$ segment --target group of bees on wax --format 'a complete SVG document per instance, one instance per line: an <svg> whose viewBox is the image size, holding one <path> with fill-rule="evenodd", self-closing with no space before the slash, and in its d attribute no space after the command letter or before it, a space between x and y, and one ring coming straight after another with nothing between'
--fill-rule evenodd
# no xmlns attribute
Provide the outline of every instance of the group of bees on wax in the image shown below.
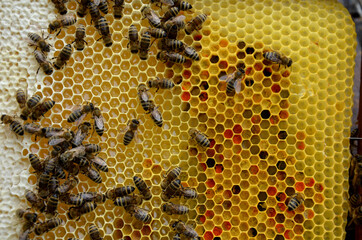
<svg viewBox="0 0 362 240"><path fill-rule="evenodd" d="M346 227L349 227L353 224L358 225L362 224L362 198L361 194L362 180L362 155L358 155L358 145L357 141L362 139L358 138L359 133L359 129L357 128L351 131L350 144L350 151L352 156L351 159L349 171L349 181L350 185L349 192L350 197L349 200L349 218L350 216L349 222Z"/></svg>
<svg viewBox="0 0 362 240"><path fill-rule="evenodd" d="M143 31L140 38L138 32L137 28L134 24L130 26L128 34L129 41L128 45L132 54L136 54L138 53L141 60L146 60L148 57L148 51L155 40L159 39L158 43L158 47L161 51L157 53L157 59L163 62L182 63L186 61L186 57L196 61L200 60L200 56L194 48L177 39L178 34L180 30L185 29L185 33L189 35L196 30L201 30L203 24L207 18L207 14L199 14L187 23L183 22L186 18L184 14L178 15L181 11L189 11L192 9L192 5L185 1L179 0L167 0L155 1L151 0L151 3L156 3L162 10L162 5L166 5L170 8L160 18L155 11L149 6L144 6L141 10L142 16L147 19L151 27ZM155 39L151 44L151 36Z"/></svg>

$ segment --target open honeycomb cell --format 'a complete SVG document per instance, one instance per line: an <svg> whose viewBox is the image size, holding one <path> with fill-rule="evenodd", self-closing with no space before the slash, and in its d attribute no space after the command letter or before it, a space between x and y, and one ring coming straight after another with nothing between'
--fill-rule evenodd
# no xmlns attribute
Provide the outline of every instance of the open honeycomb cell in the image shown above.
<svg viewBox="0 0 362 240"><path fill-rule="evenodd" d="M150 2L145 0L125 0L124 16L119 20L114 19L112 6L106 18L110 25L114 43L111 48L105 48L89 17L78 18L78 23L86 24L86 38L88 44L83 51L75 51L64 69L46 77L41 71L36 75L37 65L29 48L23 38L29 29L39 33L41 29L34 26L35 21L43 28L56 17L52 4L44 0L29 2L21 1L18 8L13 8L12 3L4 1L0 3L0 12L4 13L0 47L9 51L1 57L0 112L12 115L19 111L14 95L18 88L28 89L29 93L37 92L56 101L55 107L40 123L45 126L72 127L66 120L73 106L89 102L96 103L101 109L106 122L106 131L101 138L93 134L87 142L99 144L103 148L100 156L107 161L109 172L101 174L103 182L97 185L81 175L79 184L74 191L102 191L115 186L132 185L133 175L141 176L151 188L153 198L141 205L153 215L153 221L148 225L141 224L119 207L115 207L110 201L99 205L95 211L84 216L78 221L68 220L64 213L68 207L60 203L59 216L67 222L55 230L43 235L41 239L65 239L73 237L89 239L84 228L92 222L99 227L105 239L170 239L170 222L175 219L159 210L162 204L160 183L165 170L178 165L182 168L181 180L184 186L196 189L199 196L197 200L180 201L190 208L189 214L179 218L194 226L199 236L206 240L229 239L344 239L347 214L347 169L349 154L347 139L351 122L351 94L356 43L353 23L347 11L336 1L288 1L187 0L193 5L193 13L185 12L187 22L197 13L204 13L209 16L202 29L189 35L180 33L178 38L199 51L202 60L196 62L186 61L183 65L161 63L156 60L157 44L152 45L148 61L142 61L127 49L127 31L132 23L140 30L148 27L147 21L142 19L140 9ZM46 141L36 141L28 136L17 138L2 126L0 132L3 140L0 149L3 153L0 163L2 202L0 224L0 239L16 239L21 226L14 216L15 209L27 206L23 197L25 189L34 189L37 181L27 159L28 153L36 153L42 158L47 157L49 147ZM140 106L137 91L137 85L157 76L171 78L176 86L171 90L150 90L153 100L160 107L164 121L163 128L156 127ZM142 123L138 134L139 140L125 146L116 138L130 118L139 118ZM226 94L226 83L218 78L231 73L242 66L247 74L242 81L241 92L234 95ZM75 26L71 26L49 41L54 45L54 55L74 39ZM280 66L264 59L263 52L272 50L281 52L294 60L291 68ZM201 149L186 133L192 126L207 134L211 141L210 149ZM290 197L298 191L306 196L303 205L294 211L286 210ZM77 3L71 1L66 4L70 12L76 12ZM152 8L162 14L166 9ZM28 81L18 81L22 76Z"/></svg>

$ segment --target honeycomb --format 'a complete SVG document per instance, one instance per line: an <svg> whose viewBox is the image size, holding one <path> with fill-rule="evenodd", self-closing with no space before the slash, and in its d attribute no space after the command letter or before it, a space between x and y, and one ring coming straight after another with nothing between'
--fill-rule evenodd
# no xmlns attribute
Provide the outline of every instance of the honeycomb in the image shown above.
<svg viewBox="0 0 362 240"><path fill-rule="evenodd" d="M169 239L169 223L175 218L161 212L160 183L164 172L171 167L180 166L183 170L181 177L183 184L196 189L199 195L198 200L189 200L185 203L190 209L189 215L179 218L194 226L199 235L207 240L216 239L344 239L347 214L348 185L349 131L351 124L352 88L355 51L356 46L354 24L346 9L336 1L287 1L188 0L193 6L193 13L185 13L187 21L200 12L208 14L208 19L201 30L189 36L181 33L179 38L200 52L202 60L181 65L166 65L156 60L156 44L152 45L148 61L142 61L127 49L127 33L130 25L135 24L139 30L148 26L147 20L142 20L140 10L149 0L126 0L123 19L115 21L111 7L106 17L110 24L114 42L111 48L105 48L94 27L90 23L90 17L79 18L77 23L85 23L88 45L83 51L75 51L65 69L47 77L41 72L36 76L37 65L30 49L24 39L28 31L38 32L57 16L51 1L0 1L1 21L0 112L12 115L19 110L14 96L17 88L25 88L31 93L36 91L56 101L56 105L40 123L44 126L73 127L66 120L73 106L89 101L99 104L105 118L107 131L101 138L93 134L88 142L101 144L101 157L107 160L110 172L102 174L103 184L95 185L81 175L77 191L103 191L113 186L133 185L132 176L141 176L151 188L154 197L141 206L151 211L154 220L148 225L140 224L122 209L108 201L77 221L67 220L64 225L42 236L42 239L65 239L73 237L89 239L85 228L92 222L101 228L104 239ZM0 169L1 174L0 239L17 239L20 228L19 220L14 217L16 208L27 206L23 196L26 189L36 189L36 180L27 158L28 153L35 153L44 159L48 154L49 147L44 139L36 142L28 136L17 137L9 133L8 127L1 126L0 133L2 137ZM151 91L155 102L161 109L165 125L160 129L144 112L138 101L137 90L138 84L156 76L172 78L177 86L171 90ZM225 95L226 84L218 78L245 65L246 71L241 93L231 96ZM117 138L119 131L126 126L127 121L135 117L141 118L138 139L126 147ZM294 63L290 69L263 60L265 49L277 50L292 58ZM189 139L187 132L189 128L197 128L208 135L213 144L207 150L197 147L195 142ZM71 26L51 40L56 56L64 45L73 41L76 26ZM296 191L305 194L305 203L295 211L286 211L286 202ZM70 12L75 12L77 5L74 0L66 3ZM60 203L59 216L64 220L67 207ZM27 81L18 81L23 76Z"/></svg>

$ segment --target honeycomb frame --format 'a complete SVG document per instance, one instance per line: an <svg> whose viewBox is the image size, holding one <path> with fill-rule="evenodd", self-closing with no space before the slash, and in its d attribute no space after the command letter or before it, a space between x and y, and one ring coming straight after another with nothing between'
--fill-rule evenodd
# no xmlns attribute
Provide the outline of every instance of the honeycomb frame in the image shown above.
<svg viewBox="0 0 362 240"><path fill-rule="evenodd" d="M89 140L90 144L101 142L102 152L100 156L106 159L111 170L106 174L102 173L103 183L97 187L82 176L78 190L105 190L110 187L132 184L133 175L141 175L152 188L154 197L143 205L152 212L154 219L150 225L141 225L122 210L107 202L79 221L67 221L66 225L44 235L43 240L60 236L81 238L87 234L82 227L92 222L103 229L104 240L129 236L133 239L168 239L170 216L161 213L160 184L163 171L178 164L183 170L181 178L184 184L197 189L200 198L186 202L191 212L181 220L195 224L197 233L205 239L344 239L347 214L348 184L349 134L351 123L352 91L356 38L353 22L346 9L336 1L254 1L199 1L191 0L195 13L186 15L188 20L197 13L204 12L209 16L202 30L189 36L181 34L183 41L199 50L201 55L201 61L170 66L156 61L156 46L152 45L148 61L141 61L127 49L127 28L134 23L138 29L148 27L147 20L141 20L140 8L149 1L127 1L122 20L113 20L112 9L106 18L111 24L114 44L111 48L105 48L94 28L90 24L90 18L78 19L78 23L85 23L88 45L82 52L75 52L64 71L55 71L52 76L36 75L37 65L27 44L23 39L29 29L39 33L34 21L44 27L55 18L55 11L50 2L43 0L35 2L21 2L14 8L10 3L0 2L0 11L3 15L1 45L8 52L0 57L1 64L0 91L1 113L12 114L19 111L14 96L17 87L26 88L31 93L37 91L57 102L51 113L40 122L45 126L52 124L64 127L73 127L65 121L73 106L88 100L99 104L106 120L107 131L101 139L94 135ZM20 138L8 133L9 128L1 126L0 133L4 141L0 148L3 153L0 161L1 201L0 235L2 239L15 239L19 231L18 222L14 216L15 209L26 206L23 196L25 189L35 189L35 180L26 157L30 151L44 158L49 153L46 141L33 142L29 137ZM137 97L137 84L155 76L173 78L177 86L172 90L151 91L156 104L161 106L164 123L163 129L156 127L150 118L144 114ZM225 83L218 80L221 75L230 73L241 63L245 64L247 72L242 93L231 97L225 94ZM142 122L139 135L141 142L134 142L126 148L117 138L119 129L125 127L128 119L139 115ZM265 48L277 49L295 61L290 69L265 62L261 54ZM188 138L187 131L190 127L196 127L213 139L212 147L206 150L200 149ZM285 200L297 190L306 194L306 202L294 213L285 211ZM74 38L75 26L71 26L53 40L56 53ZM68 2L68 10L75 12L76 2ZM18 82L24 76L28 82Z"/></svg>

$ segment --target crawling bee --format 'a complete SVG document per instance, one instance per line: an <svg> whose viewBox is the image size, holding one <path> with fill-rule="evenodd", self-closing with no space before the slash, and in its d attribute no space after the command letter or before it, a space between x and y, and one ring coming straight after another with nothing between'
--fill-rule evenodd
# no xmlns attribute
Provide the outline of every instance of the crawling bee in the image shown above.
<svg viewBox="0 0 362 240"><path fill-rule="evenodd" d="M87 114L93 112L94 108L94 107L93 103L88 103L88 104L81 106L76 109L68 116L67 121L67 122L72 123L78 120L78 122L81 122Z"/></svg>
<svg viewBox="0 0 362 240"><path fill-rule="evenodd" d="M64 170L63 171L63 167L58 163L60 162L56 162L53 172L54 175L52 176L55 176L57 178L64 179L66 178L66 174ZM72 175L71 173L70 175Z"/></svg>
<svg viewBox="0 0 362 240"><path fill-rule="evenodd" d="M96 183L102 183L102 179L101 176L98 171L94 170L92 167L88 166L86 167L81 167L81 172L91 180Z"/></svg>
<svg viewBox="0 0 362 240"><path fill-rule="evenodd" d="M152 27L159 28L161 27L161 20L157 14L148 6L144 6L141 10L141 12L143 16L144 20L146 17Z"/></svg>
<svg viewBox="0 0 362 240"><path fill-rule="evenodd" d="M37 155L30 153L28 157L29 157L29 160L32 167L34 168L35 172L41 173L44 169L44 166L43 161L41 161L39 157Z"/></svg>
<svg viewBox="0 0 362 240"><path fill-rule="evenodd" d="M118 19L122 18L123 14L124 2L124 0L114 0L113 10L114 14L114 18Z"/></svg>
<svg viewBox="0 0 362 240"><path fill-rule="evenodd" d="M164 177L165 178L161 183L161 187L163 190L167 188L170 183L175 180L179 176L181 172L181 168L179 167L175 167L177 168L169 169Z"/></svg>
<svg viewBox="0 0 362 240"><path fill-rule="evenodd" d="M73 207L69 208L69 209L67 213L68 218L72 220L73 219L79 220L81 216L90 212L94 210L97 206L97 204L92 202L86 202L85 204L79 207Z"/></svg>
<svg viewBox="0 0 362 240"><path fill-rule="evenodd" d="M192 9L192 5L189 3L185 1L181 0L174 0L174 5L180 9L182 11L187 11Z"/></svg>
<svg viewBox="0 0 362 240"><path fill-rule="evenodd" d="M178 52L183 50L184 48L184 43L182 41L173 39L164 39L164 46L165 46L167 50L177 51Z"/></svg>
<svg viewBox="0 0 362 240"><path fill-rule="evenodd" d="M198 130L194 128L191 128L188 133L189 133L190 137L196 141L201 147L210 147L210 141L205 134L202 133Z"/></svg>
<svg viewBox="0 0 362 240"><path fill-rule="evenodd" d="M141 83L138 87L138 94L141 104L142 108L146 111L148 111L151 103L150 96L148 92L148 90L145 84Z"/></svg>
<svg viewBox="0 0 362 240"><path fill-rule="evenodd" d="M186 25L185 29L185 33L189 35L195 30L200 31L202 27L202 24L206 21L207 17L207 15L205 14L199 14L189 22Z"/></svg>
<svg viewBox="0 0 362 240"><path fill-rule="evenodd" d="M86 153L97 153L101 151L101 147L99 145L95 144L88 144L84 145Z"/></svg>
<svg viewBox="0 0 362 240"><path fill-rule="evenodd" d="M38 195L42 198L44 199L48 197L49 193L48 186L51 176L51 172L52 172L55 166L55 158L51 159L45 164L44 170L39 177L38 186Z"/></svg>
<svg viewBox="0 0 362 240"><path fill-rule="evenodd" d="M138 50L139 42L138 31L136 27L137 26L132 25L129 27L129 31L128 33L129 37L129 41L127 45L127 47L130 47L131 53L136 54L134 53L138 53L139 49Z"/></svg>
<svg viewBox="0 0 362 240"><path fill-rule="evenodd" d="M63 224L64 223L62 219L58 217L56 217L51 219L50 219L45 222L36 224L35 228L34 229L34 233L37 235L41 235Z"/></svg>
<svg viewBox="0 0 362 240"><path fill-rule="evenodd" d="M54 66L56 69L60 69L64 67L69 60L71 56L73 51L72 46L71 44L67 44L67 45L63 47L63 48L60 52L56 59L55 63L54 61Z"/></svg>
<svg viewBox="0 0 362 240"><path fill-rule="evenodd" d="M225 76L220 77L220 80L225 80L227 85L226 90L227 93L230 94L234 92L239 93L241 92L242 86L241 82L245 75L245 71L241 68L238 68L236 71L228 75L223 75Z"/></svg>
<svg viewBox="0 0 362 240"><path fill-rule="evenodd" d="M36 94L35 93L32 97L27 100L25 108L22 109L20 116L21 119L25 121L25 120L29 119L28 118L32 113L34 107L38 106L40 102L42 97L40 95Z"/></svg>
<svg viewBox="0 0 362 240"><path fill-rule="evenodd" d="M161 78L157 77L154 79L148 80L147 83L148 87L151 88L157 88L156 92L158 92L159 89L172 89L175 85L171 80L166 78Z"/></svg>
<svg viewBox="0 0 362 240"><path fill-rule="evenodd" d="M295 193L291 198L289 202L288 203L288 211L293 211L297 209L304 201L304 196L300 193Z"/></svg>
<svg viewBox="0 0 362 240"><path fill-rule="evenodd" d="M136 132L140 123L137 119L133 119L127 123L127 125L126 132L123 139L123 144L127 146L127 144L128 146L136 134Z"/></svg>
<svg viewBox="0 0 362 240"><path fill-rule="evenodd" d="M162 4L164 4L168 6L174 6L174 1L172 0L151 0L151 4L155 4L160 7L162 7Z"/></svg>
<svg viewBox="0 0 362 240"><path fill-rule="evenodd" d="M179 30L185 28L185 23L184 21L186 17L183 15L181 15L167 21L163 24L163 27L167 34L167 38L172 39L177 39L178 33Z"/></svg>
<svg viewBox="0 0 362 240"><path fill-rule="evenodd" d="M73 135L71 131L64 131L63 134L59 135L56 135L49 138L48 144L51 146L57 145L66 141L70 143L73 138Z"/></svg>
<svg viewBox="0 0 362 240"><path fill-rule="evenodd" d="M198 61L200 60L200 56L196 51L195 49L189 46L184 45L186 46L184 46L183 54L187 57L193 60Z"/></svg>
<svg viewBox="0 0 362 240"><path fill-rule="evenodd" d="M24 108L27 100L27 96L24 90L20 89L19 88L16 92L16 100L18 103L20 108Z"/></svg>
<svg viewBox="0 0 362 240"><path fill-rule="evenodd" d="M175 179L165 188L161 194L161 199L166 202L167 202L173 197L176 195L177 195L181 188L181 181L179 179Z"/></svg>
<svg viewBox="0 0 362 240"><path fill-rule="evenodd" d="M30 116L30 119L34 121L37 121L49 111L52 109L55 104L55 101L51 100L48 100L41 103L34 107L34 109Z"/></svg>
<svg viewBox="0 0 362 240"><path fill-rule="evenodd" d="M31 210L25 209L27 210L23 209L17 209L16 214L17 217L20 218L21 218L30 223L33 224L37 221L38 217L38 214L30 211Z"/></svg>
<svg viewBox="0 0 362 240"><path fill-rule="evenodd" d="M59 201L60 201L68 205L81 206L85 203L84 199L80 196L75 194L65 193L67 194L61 195L59 197Z"/></svg>
<svg viewBox="0 0 362 240"><path fill-rule="evenodd" d="M102 115L101 111L98 107L94 107L94 109L92 113L92 116L94 120L94 124L96 132L99 136L102 136L104 132L104 119Z"/></svg>
<svg viewBox="0 0 362 240"><path fill-rule="evenodd" d="M106 14L108 13L108 1L106 0L98 0L99 4L98 5L99 10L103 13Z"/></svg>
<svg viewBox="0 0 362 240"><path fill-rule="evenodd" d="M67 13L67 9L65 5L65 3L68 1L66 0L52 0L53 4L54 4L56 9L58 10L59 14L63 15Z"/></svg>
<svg viewBox="0 0 362 240"><path fill-rule="evenodd" d="M79 17L83 17L87 14L88 10L88 7L90 0L80 0L80 3L78 5L77 14Z"/></svg>
<svg viewBox="0 0 362 240"><path fill-rule="evenodd" d="M75 24L76 20L76 17L73 15L69 15L71 14L63 16L62 17L55 20L49 24L48 29L50 33L53 33L59 29L58 33L55 35L59 35L62 27L67 27L72 25Z"/></svg>
<svg viewBox="0 0 362 240"><path fill-rule="evenodd" d="M56 191L59 186L59 181L58 179L54 174L49 181L48 188L50 194L52 194L56 193Z"/></svg>
<svg viewBox="0 0 362 240"><path fill-rule="evenodd" d="M3 124L9 124L10 127L13 132L18 135L23 136L24 134L24 130L22 126L18 121L14 120L14 118L8 115L3 114L1 117L1 120Z"/></svg>
<svg viewBox="0 0 362 240"><path fill-rule="evenodd" d="M106 19L104 17L100 17L98 20L98 27L100 33L103 39L103 41L106 47L108 47L112 46L113 42L112 41L112 36L110 32L109 26Z"/></svg>
<svg viewBox="0 0 362 240"><path fill-rule="evenodd" d="M41 51L35 50L34 53L35 58L39 65L39 67L37 71L37 75L38 73L40 68L42 68L42 69L46 75L51 75L53 73L53 69L50 62L46 59L46 57Z"/></svg>
<svg viewBox="0 0 362 240"><path fill-rule="evenodd" d="M81 145L79 146L66 151L60 155L59 162L63 165L67 165L65 164L72 161L76 158L80 158L84 156L85 156L86 153L85 146Z"/></svg>
<svg viewBox="0 0 362 240"><path fill-rule="evenodd" d="M127 212L131 214L131 216L134 216L137 220L141 221L146 224L148 224L152 221L152 217L146 210L135 205L131 205L126 208Z"/></svg>
<svg viewBox="0 0 362 240"><path fill-rule="evenodd" d="M166 31L162 30L164 29L158 28L148 28L147 31L152 37L157 38L165 38L167 35Z"/></svg>
<svg viewBox="0 0 362 240"><path fill-rule="evenodd" d="M63 134L65 130L66 131L69 131L63 128L51 127L45 127L41 129L42 133L43 134L45 138L49 138L53 136L58 136Z"/></svg>
<svg viewBox="0 0 362 240"><path fill-rule="evenodd" d="M73 43L75 42L75 47L78 51L82 51L84 48L86 43L88 45L87 41L85 41L85 37L86 33L85 30L85 26L81 24L79 24L76 29L75 36L75 40L74 39Z"/></svg>
<svg viewBox="0 0 362 240"><path fill-rule="evenodd" d="M137 206L142 204L143 198L140 196L136 194L132 194L134 195L128 195L121 197L117 198L114 202L114 203L116 206L127 207L131 205L137 205Z"/></svg>
<svg viewBox="0 0 362 240"><path fill-rule="evenodd" d="M55 215L57 213L57 209L59 201L59 199L58 194L54 193L49 198L47 202L47 206L45 212L47 217L51 217Z"/></svg>
<svg viewBox="0 0 362 240"><path fill-rule="evenodd" d="M79 182L79 180L78 179L74 177L70 177L61 185L56 189L56 193L62 195L68 192L74 188L76 187Z"/></svg>
<svg viewBox="0 0 362 240"><path fill-rule="evenodd" d="M158 127L162 127L163 125L163 121L161 112L158 110L159 106L156 107L153 102L151 102L149 107L149 111L151 118Z"/></svg>
<svg viewBox="0 0 362 240"><path fill-rule="evenodd" d="M98 22L98 20L101 16L98 6L94 2L90 1L89 0L88 5L89 10L91 17L91 22L93 22L94 23L96 28L97 28Z"/></svg>
<svg viewBox="0 0 362 240"><path fill-rule="evenodd" d="M44 38L44 33L43 31L42 36L37 35L39 34L33 33L28 33L28 37L31 41L30 45L32 46L36 46L36 48L38 48L43 52L50 52L51 45L45 41L49 38L49 34L48 37Z"/></svg>
<svg viewBox="0 0 362 240"><path fill-rule="evenodd" d="M152 197L151 190L150 192L150 187L148 187L145 181L141 178L137 176L135 176L134 175L133 180L135 184L135 185L145 200L150 200Z"/></svg>
<svg viewBox="0 0 362 240"><path fill-rule="evenodd" d="M91 128L91 124L88 122L84 122L78 126L78 129L73 138L71 142L73 146L73 147L77 147L81 145L84 140L88 135Z"/></svg>
<svg viewBox="0 0 362 240"><path fill-rule="evenodd" d="M107 163L103 159L98 156L95 156L91 154L88 154L87 157L88 160L92 163L95 168L104 172L108 172L108 168Z"/></svg>
<svg viewBox="0 0 362 240"><path fill-rule="evenodd" d="M156 58L161 61L163 62L167 62L168 61L174 63L184 63L186 61L185 57L177 53L164 51L160 51L162 52L158 52Z"/></svg>
<svg viewBox="0 0 362 240"><path fill-rule="evenodd" d="M165 22L170 19L176 16L177 16L180 11L181 10L177 7L173 7L171 8L167 11L165 13L161 20L161 22Z"/></svg>
<svg viewBox="0 0 362 240"><path fill-rule="evenodd" d="M189 238L199 238L198 234L197 233L192 227L187 225L183 222L180 220L178 220L171 225L174 230L178 233L182 234Z"/></svg>
<svg viewBox="0 0 362 240"><path fill-rule="evenodd" d="M185 206L169 202L164 204L163 203L161 210L170 215L174 214L177 215L183 215L188 213L189 212L189 208Z"/></svg>
<svg viewBox="0 0 362 240"><path fill-rule="evenodd" d="M198 197L198 196L197 192L193 189L189 188L183 188L179 193L179 195L184 197L186 199L194 199Z"/></svg>
<svg viewBox="0 0 362 240"><path fill-rule="evenodd" d="M141 60L146 60L148 57L148 53L150 46L151 40L151 36L148 32L144 32L141 36L141 39L139 45L139 55Z"/></svg>
<svg viewBox="0 0 362 240"><path fill-rule="evenodd" d="M135 188L132 186L124 186L122 187L118 187L107 190L106 194L105 195L107 198L113 200L119 197L127 196L133 192L134 192Z"/></svg>
<svg viewBox="0 0 362 240"><path fill-rule="evenodd" d="M88 230L90 237L91 240L102 240L103 238L101 236L99 229L93 224L91 224L88 228Z"/></svg>
<svg viewBox="0 0 362 240"><path fill-rule="evenodd" d="M77 196L83 197L81 198L84 199L85 202L91 202L100 203L104 203L106 200L106 195L102 193L96 192L82 192L77 194Z"/></svg>
<svg viewBox="0 0 362 240"><path fill-rule="evenodd" d="M34 209L39 211L42 212L44 211L46 206L44 200L38 197L33 191L29 190L28 189L25 193L25 197L27 200L31 205Z"/></svg>
<svg viewBox="0 0 362 240"><path fill-rule="evenodd" d="M279 64L279 69L281 64L282 65L286 67L290 67L292 64L292 59L287 57L281 53L274 51L268 51L263 53L264 58L272 62Z"/></svg>

